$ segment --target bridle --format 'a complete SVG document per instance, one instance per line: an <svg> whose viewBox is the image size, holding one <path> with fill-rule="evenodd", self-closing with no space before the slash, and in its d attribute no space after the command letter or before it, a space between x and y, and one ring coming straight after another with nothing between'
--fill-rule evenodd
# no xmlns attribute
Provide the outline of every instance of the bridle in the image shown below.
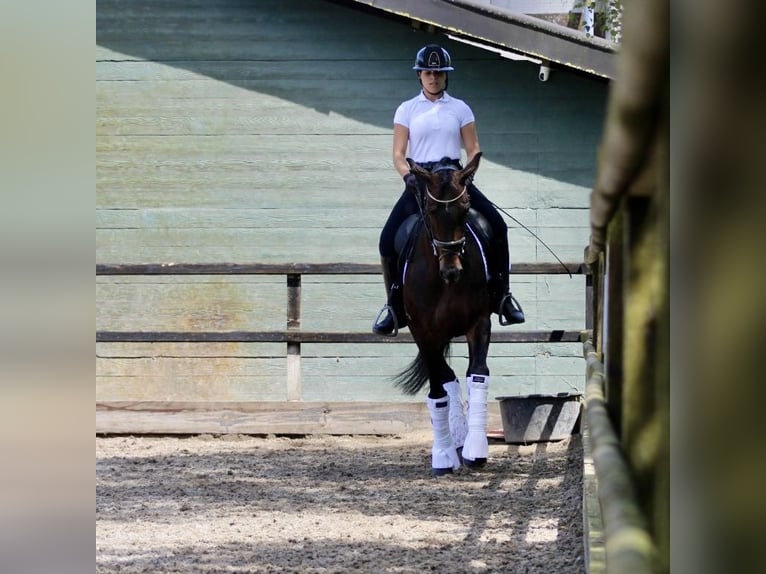
<svg viewBox="0 0 766 574"><path fill-rule="evenodd" d="M459 240L443 241L436 238L434 234L428 219L421 205L422 216L434 254L440 261L445 257L449 255L457 255L461 260L465 250L466 237L465 232ZM426 195L433 201L444 206L446 210L448 205L457 201L465 195L467 191L467 185L464 185L462 191L454 197L446 200L437 198L431 194L426 185ZM439 166L432 170L432 173L443 171L455 171L459 168L450 164Z"/></svg>

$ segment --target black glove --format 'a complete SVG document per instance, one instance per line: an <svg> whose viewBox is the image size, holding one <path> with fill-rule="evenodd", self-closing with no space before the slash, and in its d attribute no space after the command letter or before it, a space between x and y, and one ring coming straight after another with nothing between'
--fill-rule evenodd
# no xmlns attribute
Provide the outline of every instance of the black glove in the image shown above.
<svg viewBox="0 0 766 574"><path fill-rule="evenodd" d="M416 176L412 173L408 173L402 177L405 184L405 188L413 192L419 190L418 182Z"/></svg>

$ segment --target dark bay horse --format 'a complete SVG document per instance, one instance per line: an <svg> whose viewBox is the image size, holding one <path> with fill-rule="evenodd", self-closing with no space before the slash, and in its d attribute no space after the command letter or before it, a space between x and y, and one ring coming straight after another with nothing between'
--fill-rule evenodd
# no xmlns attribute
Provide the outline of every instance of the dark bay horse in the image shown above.
<svg viewBox="0 0 766 574"><path fill-rule="evenodd" d="M468 466L480 466L487 462L488 444L486 434L489 375L487 360L491 329L491 300L488 285L487 257L477 236L477 231L469 220L470 196L470 182L479 165L481 154L477 154L462 170L448 162L440 162L429 172L408 159L412 171L424 191L420 200L423 222L404 273L403 297L410 330L418 348L418 355L409 367L396 377L395 384L408 394L416 394L428 381L430 388L427 399L434 435L432 454L432 470L435 475L450 473L464 463ZM460 381L447 362L451 339L462 335L466 336L469 352L469 363L466 375L467 405L463 400Z"/></svg>

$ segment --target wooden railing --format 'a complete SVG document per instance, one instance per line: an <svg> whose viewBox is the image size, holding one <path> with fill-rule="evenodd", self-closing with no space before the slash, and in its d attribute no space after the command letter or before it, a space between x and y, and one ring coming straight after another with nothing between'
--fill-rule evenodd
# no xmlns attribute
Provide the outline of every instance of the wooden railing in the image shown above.
<svg viewBox="0 0 766 574"><path fill-rule="evenodd" d="M422 402L308 402L303 399L301 343L382 344L413 343L411 333L402 330L397 337L384 337L368 332L344 332L306 331L301 328L301 284L303 275L381 275L380 265L347 263L311 264L243 264L221 263L217 264L98 264L95 273L100 276L125 276L282 275L286 277L287 294L285 330L216 331L212 330L178 331L127 331L97 330L96 343L286 343L284 401L202 400L97 400L97 433L160 433L164 434L217 433L270 433L293 434L317 433L344 434L383 434L409 431L426 426L429 418ZM576 343L586 339L586 331L577 330L528 330L498 331L492 335L492 343ZM511 274L586 275L585 266L580 263L566 263L567 269L557 263L516 263ZM589 278L586 277L586 327L592 316L590 311ZM490 404L490 420L499 425L499 411Z"/></svg>
<svg viewBox="0 0 766 574"><path fill-rule="evenodd" d="M148 276L165 275L285 275L287 283L286 330L279 331L96 331L96 342L281 342L294 345L306 343L413 343L411 333L402 332L396 337L382 337L369 332L333 332L301 330L301 284L303 275L380 275L380 265L347 263L311 264L241 264L221 263L217 264L97 264L96 274L101 276L140 275ZM508 331L493 333L492 342L515 343L558 342L580 342L582 330L531 330L527 331ZM580 263L566 263L566 270L560 263L519 263L513 265L512 274L585 274L585 266ZM587 306L591 298L586 298Z"/></svg>

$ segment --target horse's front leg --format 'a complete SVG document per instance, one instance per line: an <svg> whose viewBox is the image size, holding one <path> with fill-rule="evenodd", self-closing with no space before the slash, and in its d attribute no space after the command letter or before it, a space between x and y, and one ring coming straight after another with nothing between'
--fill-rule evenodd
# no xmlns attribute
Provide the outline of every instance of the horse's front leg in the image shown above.
<svg viewBox="0 0 766 574"><path fill-rule="evenodd" d="M426 362L429 374L430 390L426 400L431 420L433 433L432 460L432 473L436 476L451 473L460 467L460 460L457 449L462 446L466 430L466 424L462 401L460 396L460 385L456 378L454 371L450 368L444 356L445 345L438 348L420 349L422 359ZM456 419L462 422L462 430ZM456 391L458 396L454 397Z"/></svg>
<svg viewBox="0 0 766 574"><path fill-rule="evenodd" d="M488 457L487 422L487 407L490 378L487 360L491 331L491 322L489 316L481 318L474 327L466 334L469 350L469 365L466 377L466 382L468 397L467 423L468 429L462 452L463 462L470 467L482 467L486 462Z"/></svg>

